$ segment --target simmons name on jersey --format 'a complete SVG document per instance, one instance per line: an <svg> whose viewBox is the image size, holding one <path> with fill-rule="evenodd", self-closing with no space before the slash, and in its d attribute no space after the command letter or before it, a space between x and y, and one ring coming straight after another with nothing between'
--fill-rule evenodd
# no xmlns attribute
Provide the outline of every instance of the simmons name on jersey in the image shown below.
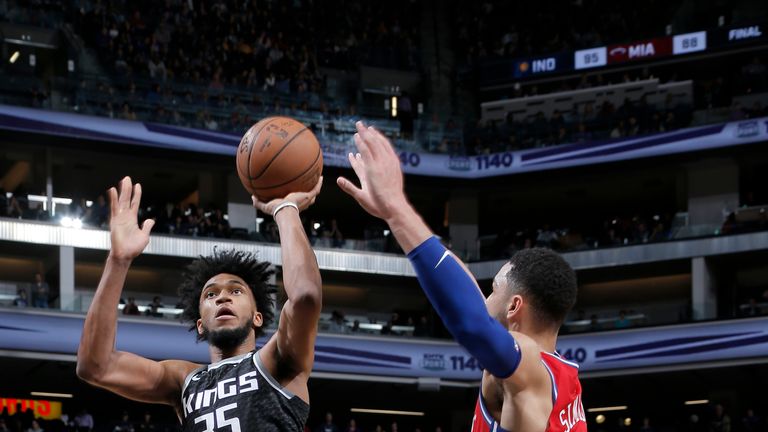
<svg viewBox="0 0 768 432"><path fill-rule="evenodd" d="M182 407L183 411L182 428L183 432L210 432L273 431L302 431L308 415L309 407L305 402L282 387L266 370L261 361L258 350L243 355L231 358L197 369L187 376L182 393Z"/></svg>

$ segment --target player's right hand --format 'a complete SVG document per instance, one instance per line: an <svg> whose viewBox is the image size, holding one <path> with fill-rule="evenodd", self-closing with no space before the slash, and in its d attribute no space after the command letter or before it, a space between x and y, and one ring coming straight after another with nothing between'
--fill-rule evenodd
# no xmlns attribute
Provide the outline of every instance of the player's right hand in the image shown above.
<svg viewBox="0 0 768 432"><path fill-rule="evenodd" d="M356 124L357 132L354 137L355 144L359 152L355 154L349 153L349 161L360 182L359 188L346 178L338 177L337 183L341 189L350 195L369 213L384 220L388 220L400 210L408 206L403 187L403 176L400 159L394 150L389 140L380 132L372 127L368 127L360 120Z"/></svg>
<svg viewBox="0 0 768 432"><path fill-rule="evenodd" d="M302 211L314 204L317 196L321 190L323 181L323 177L321 176L312 190L308 192L293 192L282 198L277 198L267 202L261 201L254 195L252 195L252 201L255 208L260 211L272 215L278 206L286 202L290 202L296 204L299 211Z"/></svg>
<svg viewBox="0 0 768 432"><path fill-rule="evenodd" d="M138 256L145 249L149 242L149 234L156 221L149 219L143 222L143 227L138 226L138 213L142 191L140 183L133 185L130 177L126 176L118 185L120 192L114 186L108 190L110 209L110 234L111 242L110 257L121 260L131 260Z"/></svg>

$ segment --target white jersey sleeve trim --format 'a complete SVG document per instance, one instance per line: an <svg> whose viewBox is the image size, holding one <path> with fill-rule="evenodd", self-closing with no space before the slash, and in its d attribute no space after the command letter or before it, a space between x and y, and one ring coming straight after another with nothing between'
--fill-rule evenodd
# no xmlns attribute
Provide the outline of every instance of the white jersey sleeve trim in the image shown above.
<svg viewBox="0 0 768 432"><path fill-rule="evenodd" d="M206 364L206 366L202 366L194 370L187 375L184 382L181 393L182 405L183 407L183 403L184 393L189 384L195 375L204 370L206 370L207 366Z"/></svg>
<svg viewBox="0 0 768 432"><path fill-rule="evenodd" d="M260 357L260 351L257 351L253 356L253 361L255 365L259 372L272 387L286 398L291 400L295 395L280 385L269 373L264 366L262 361Z"/></svg>
<svg viewBox="0 0 768 432"><path fill-rule="evenodd" d="M545 361L542 359L541 361L544 366L549 374L552 384L552 395L553 405L556 403L558 395L556 382L555 377L552 371Z"/></svg>

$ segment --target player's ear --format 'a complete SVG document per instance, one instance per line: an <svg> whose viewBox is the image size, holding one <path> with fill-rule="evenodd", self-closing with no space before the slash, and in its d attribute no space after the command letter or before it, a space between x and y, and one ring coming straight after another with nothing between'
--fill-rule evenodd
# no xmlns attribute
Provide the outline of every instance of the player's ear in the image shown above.
<svg viewBox="0 0 768 432"><path fill-rule="evenodd" d="M255 311L253 317L252 322L254 327L261 327L263 323L263 317L261 313L257 311Z"/></svg>
<svg viewBox="0 0 768 432"><path fill-rule="evenodd" d="M523 298L518 294L514 294L510 299L507 308L507 319L510 320L514 319L518 314L522 308L524 302Z"/></svg>
<svg viewBox="0 0 768 432"><path fill-rule="evenodd" d="M202 319L198 319L196 322L196 324L197 330L199 335L202 335L204 332L203 323Z"/></svg>

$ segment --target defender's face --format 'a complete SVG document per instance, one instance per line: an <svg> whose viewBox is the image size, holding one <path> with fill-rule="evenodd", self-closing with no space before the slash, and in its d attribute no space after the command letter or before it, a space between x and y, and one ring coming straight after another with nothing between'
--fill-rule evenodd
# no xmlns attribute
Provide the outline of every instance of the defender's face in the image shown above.
<svg viewBox="0 0 768 432"><path fill-rule="evenodd" d="M255 299L251 290L242 278L233 274L222 273L213 277L206 282L201 293L199 304L201 318L198 320L197 327L200 334L205 330L212 332L219 330L234 329L249 325L259 327L262 323L262 316L257 310Z"/></svg>
<svg viewBox="0 0 768 432"><path fill-rule="evenodd" d="M507 316L508 302L510 297L508 294L508 281L506 276L511 268L511 263L506 263L500 270L494 278L492 285L492 292L486 299L486 307L489 314L506 327L508 325L507 320Z"/></svg>

